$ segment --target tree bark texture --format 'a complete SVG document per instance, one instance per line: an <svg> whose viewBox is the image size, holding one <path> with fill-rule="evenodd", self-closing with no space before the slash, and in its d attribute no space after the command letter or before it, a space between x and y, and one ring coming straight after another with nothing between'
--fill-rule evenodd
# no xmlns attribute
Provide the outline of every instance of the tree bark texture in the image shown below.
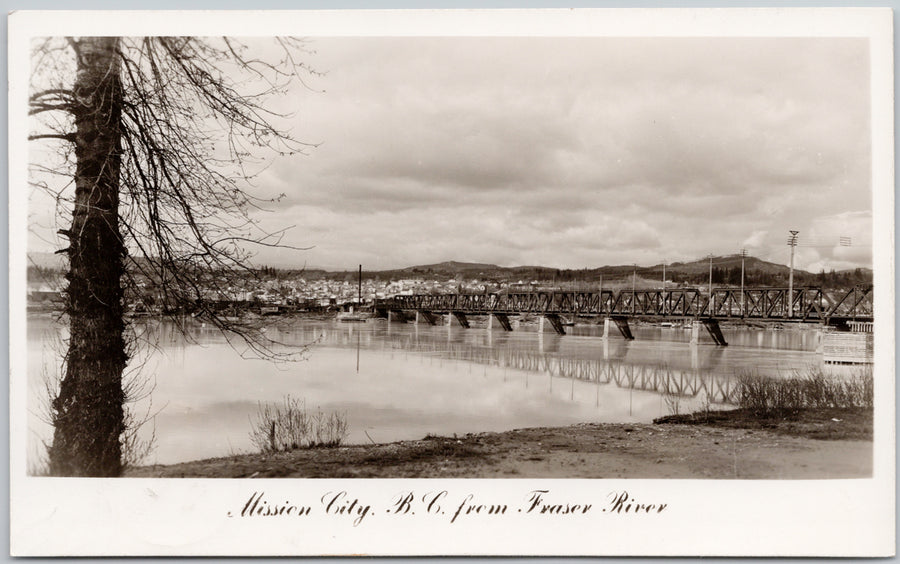
<svg viewBox="0 0 900 564"><path fill-rule="evenodd" d="M70 325L70 336L65 375L60 385L59 395L53 400L54 436L49 453L50 474L66 476L118 476L122 468L121 436L124 429L124 397L122 375L127 362L124 332L122 280L125 254L119 229L119 180L121 157L121 120L123 96L119 73L118 38L81 38L75 43L78 65L74 88L75 144L76 165L74 210L71 228L67 231L69 266L66 304Z"/></svg>

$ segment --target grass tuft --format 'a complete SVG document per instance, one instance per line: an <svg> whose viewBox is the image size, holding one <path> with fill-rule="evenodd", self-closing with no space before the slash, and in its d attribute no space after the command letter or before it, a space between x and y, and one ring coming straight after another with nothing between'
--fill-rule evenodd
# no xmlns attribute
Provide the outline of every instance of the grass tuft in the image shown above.
<svg viewBox="0 0 900 564"><path fill-rule="evenodd" d="M325 413L318 409L313 413L308 412L304 400L287 395L280 403L259 403L256 420L252 422L250 437L254 445L263 453L281 452L305 448L339 446L347 436L349 429L346 414L337 412Z"/></svg>

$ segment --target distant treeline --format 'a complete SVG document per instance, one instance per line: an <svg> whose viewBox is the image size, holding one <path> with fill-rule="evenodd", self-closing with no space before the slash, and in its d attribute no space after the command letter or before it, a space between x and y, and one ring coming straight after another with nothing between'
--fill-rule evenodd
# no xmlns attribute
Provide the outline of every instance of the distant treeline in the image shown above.
<svg viewBox="0 0 900 564"><path fill-rule="evenodd" d="M630 281L633 275L642 280L642 286L653 280L659 280L662 286L663 266L635 267L631 265L607 266L591 269L556 269L536 266L504 267L482 264L449 263L440 265L381 271L362 271L363 281L387 282L405 279L435 280L444 282L451 279L462 280L478 279L483 283L496 285L538 282L543 285L563 284L569 286L592 286L606 283ZM873 279L872 269L857 268L852 270L810 272L794 269L794 286L816 286L828 288L841 288L861 284L871 284ZM329 272L319 269L286 269L264 265L248 275L246 279L286 281L301 278L311 281L327 279L342 282L357 283L358 271ZM789 272L788 267L749 257L745 260L744 285L752 286L787 287ZM674 263L666 267L665 276L667 283L694 286L703 286L709 283L710 275L708 262L702 260L689 263ZM741 282L741 262L738 256L713 258L712 284L738 286ZM27 273L29 283L43 283L52 286L63 284L64 269L29 265Z"/></svg>
<svg viewBox="0 0 900 564"><path fill-rule="evenodd" d="M652 267L617 266L594 269L555 269L543 267L483 268L478 270L472 269L412 268L400 270L362 272L363 281L387 282L403 279L422 279L443 281L476 279L493 285L535 281L541 284L596 285L602 282L630 281L633 275L643 280L645 285L648 280L659 280L662 286L663 269L661 265ZM851 270L810 272L794 269L794 286L817 286L829 288L839 288L872 283L872 270L858 268ZM763 268L757 268L755 264L746 266L744 273L744 285L751 286L787 287L790 270L785 266L762 263ZM285 280L303 276L307 280L326 279L356 283L359 275L357 271L333 272L317 271L302 271L264 267L260 272L267 277ZM674 265L666 269L665 277L668 283L696 286L703 286L709 283L709 269L681 269ZM741 269L738 262L738 266L712 266L712 281L714 285L728 285L739 286L741 282Z"/></svg>
<svg viewBox="0 0 900 564"><path fill-rule="evenodd" d="M58 285L64 281L65 271L60 268L46 267L35 265L29 265L27 268L27 282L33 284L39 283L47 285L51 287Z"/></svg>

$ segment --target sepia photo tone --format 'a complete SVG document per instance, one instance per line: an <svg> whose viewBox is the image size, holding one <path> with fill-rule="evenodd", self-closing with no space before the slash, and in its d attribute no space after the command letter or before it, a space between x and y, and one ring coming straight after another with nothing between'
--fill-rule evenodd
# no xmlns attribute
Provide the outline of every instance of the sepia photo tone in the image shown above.
<svg viewBox="0 0 900 564"><path fill-rule="evenodd" d="M237 38L51 38L34 42L33 157L30 346L42 355L32 374L35 425L35 471L66 475L250 476L465 476L798 478L870 475L873 391L869 68L867 42L858 39L338 38L249 40ZM248 352L271 362L245 361Z"/></svg>
<svg viewBox="0 0 900 564"><path fill-rule="evenodd" d="M613 480L622 486L603 493L605 514L669 514L673 502L635 492L645 480L733 483L869 482L879 474L876 423L880 394L893 395L893 360L877 355L879 291L877 253L872 41L861 36L609 36L297 35L40 34L28 38L28 117L17 142L27 144L27 232L22 232L24 364L20 453L26 479L55 489L54 477L119 478L116 488L200 478L241 479L226 518L346 513L355 529L387 515L434 513L453 525L485 515L587 514L602 504L552 498L556 490L530 484ZM425 479L494 480L500 490L528 481L515 506L441 489L391 491L389 510L369 505L345 486L322 488L310 507L251 482L271 477L312 488L308 479Z"/></svg>

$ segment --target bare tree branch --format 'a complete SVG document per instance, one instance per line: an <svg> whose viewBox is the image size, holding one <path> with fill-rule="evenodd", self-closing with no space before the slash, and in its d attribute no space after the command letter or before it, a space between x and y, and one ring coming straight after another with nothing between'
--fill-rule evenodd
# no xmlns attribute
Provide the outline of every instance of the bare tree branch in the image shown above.
<svg viewBox="0 0 900 564"><path fill-rule="evenodd" d="M67 308L72 326L73 343L67 356L67 375L54 402L56 434L50 466L62 469L56 438L66 419L94 417L86 406L97 400L83 382L91 382L90 362L104 368L108 393L120 399L121 373L132 350L127 342L116 348L125 330L124 308L151 295L169 315L196 314L221 330L228 341L254 355L275 360L290 360L306 350L271 340L253 319L224 315L217 306L259 277L251 262L255 246L299 250L310 249L285 242L285 230L267 232L252 214L269 198L251 192L254 182L275 157L299 156L317 145L295 139L284 125L288 116L270 109L271 97L285 94L293 82L309 88L303 78L321 76L300 60L311 52L296 38L275 38L283 59L274 62L256 54L251 46L232 38L158 37L90 38L40 38L33 43L30 113L34 128L28 140L43 141L48 151L33 162L31 184L52 196L67 227L57 232L71 243L59 252L69 257L70 266ZM81 326L97 311L111 332L104 342L86 343L95 334ZM127 421L120 416L109 428L116 438ZM99 288L99 279L114 280L115 288ZM79 440L70 432L68 442Z"/></svg>
<svg viewBox="0 0 900 564"><path fill-rule="evenodd" d="M69 142L74 142L75 138L74 134L64 134L50 133L48 134L33 134L28 136L29 141L45 139L60 139Z"/></svg>

